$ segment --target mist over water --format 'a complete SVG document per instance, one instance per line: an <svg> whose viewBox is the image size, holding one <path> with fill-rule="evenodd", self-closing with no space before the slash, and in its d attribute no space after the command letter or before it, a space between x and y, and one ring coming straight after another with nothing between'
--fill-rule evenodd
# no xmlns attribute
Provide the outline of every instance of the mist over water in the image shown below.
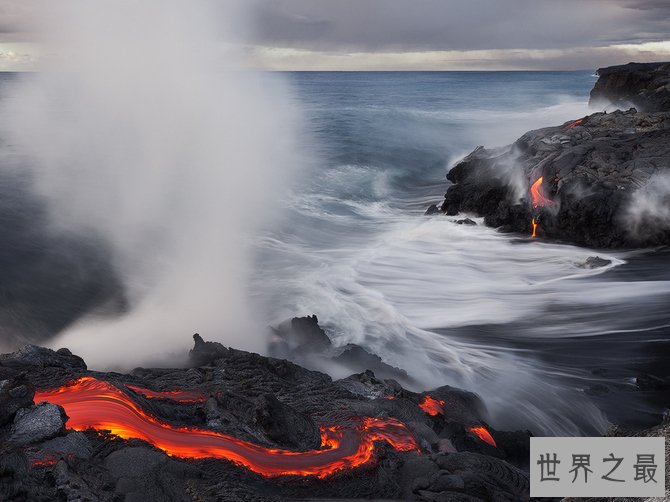
<svg viewBox="0 0 670 502"><path fill-rule="evenodd" d="M90 366L99 368L117 365L127 368L173 351L183 355L193 331L244 349L263 350L264 328L256 324L247 304L247 278L250 268L248 241L260 224L271 219L274 198L298 161L293 134L299 119L288 105L290 94L280 77L238 71L246 65L242 54L231 47L244 38L245 2L198 2L198 9L185 2L152 0L140 2L103 0L94 2L67 1L48 6L36 23L51 56L42 72L20 78L6 94L2 109L3 136L17 157L12 162L16 169L29 172L33 190L46 204L51 232L98 240L108 250L113 268L123 284L124 311L111 316L89 314L61 333L52 345L66 346L85 357Z"/></svg>
<svg viewBox="0 0 670 502"><path fill-rule="evenodd" d="M652 283L644 276L613 282L609 273L626 265L629 255L519 239L482 226L456 225L458 218L422 216L429 204L440 202L447 187L444 176L455 161L481 144L488 147L508 144L529 130L574 120L590 113L586 99L595 79L588 72L563 73L292 74L292 78L308 115L311 135L320 147L320 166L302 178L286 201L283 221L257 239L258 267L252 290L269 324L297 315L315 314L339 346L354 342L381 356L385 362L404 369L418 380L417 391L449 384L477 392L489 408L493 425L502 428L528 428L537 434L600 434L611 421L643 416L654 422L657 413L635 399L630 380L639 349L659 334L654 330L665 323L662 305L670 293L670 283L663 279ZM640 344L633 348L624 338L613 339L613 331L649 327L649 333L630 336ZM594 270L583 267L590 255L611 260L609 266ZM600 399L589 394L592 386L604 383L617 390ZM617 311L633 305L650 307L622 317ZM519 180L519 191L528 193L528 180ZM604 380L591 372L609 372Z"/></svg>

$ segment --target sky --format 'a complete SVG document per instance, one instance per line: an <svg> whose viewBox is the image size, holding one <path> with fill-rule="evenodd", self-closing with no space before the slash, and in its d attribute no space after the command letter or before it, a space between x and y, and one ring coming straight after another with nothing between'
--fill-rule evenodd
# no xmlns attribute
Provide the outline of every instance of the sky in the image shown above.
<svg viewBox="0 0 670 502"><path fill-rule="evenodd" d="M277 70L560 70L590 69L633 61L653 61L670 60L670 0L247 0L250 26L241 42L254 67ZM0 0L0 70L27 70L37 68L45 52L35 33L32 18L39 0Z"/></svg>

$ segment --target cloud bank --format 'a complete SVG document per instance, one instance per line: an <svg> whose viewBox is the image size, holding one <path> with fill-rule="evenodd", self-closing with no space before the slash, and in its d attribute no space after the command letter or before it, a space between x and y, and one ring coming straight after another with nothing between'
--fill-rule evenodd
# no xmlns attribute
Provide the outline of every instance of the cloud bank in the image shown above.
<svg viewBox="0 0 670 502"><path fill-rule="evenodd" d="M253 35L247 38L247 51L257 67L281 70L354 70L553 69L557 70L588 69L633 61L670 60L670 3L665 0L271 0L248 0L255 27ZM0 0L0 69L10 69L20 63L24 66L39 58L31 47L9 47L8 44L35 42L31 25L31 13L45 0ZM190 9L199 9L199 2L192 2ZM221 15L220 24L226 24L226 18Z"/></svg>

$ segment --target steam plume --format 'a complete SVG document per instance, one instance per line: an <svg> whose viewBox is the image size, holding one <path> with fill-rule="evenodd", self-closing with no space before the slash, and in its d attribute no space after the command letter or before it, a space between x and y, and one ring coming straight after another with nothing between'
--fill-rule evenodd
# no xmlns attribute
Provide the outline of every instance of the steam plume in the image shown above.
<svg viewBox="0 0 670 502"><path fill-rule="evenodd" d="M624 215L628 224L629 231L634 237L643 238L648 235L669 230L670 226L670 174L654 175L646 185L634 192Z"/></svg>
<svg viewBox="0 0 670 502"><path fill-rule="evenodd" d="M260 350L262 341L249 312L245 292L250 261L246 247L251 233L271 211L271 197L292 164L294 116L286 105L286 89L272 77L239 70L247 65L235 44L243 40L248 19L242 2L183 2L171 0L100 0L93 2L70 0L45 7L36 21L51 57L44 71L22 81L3 105L4 135L27 156L37 193L47 201L54 228L83 235L97 234L110 247L115 265L127 289L129 310L119 318L86 318L60 336L54 345L70 347L96 366L112 363L138 364L151 354L183 350L194 330L238 347Z"/></svg>

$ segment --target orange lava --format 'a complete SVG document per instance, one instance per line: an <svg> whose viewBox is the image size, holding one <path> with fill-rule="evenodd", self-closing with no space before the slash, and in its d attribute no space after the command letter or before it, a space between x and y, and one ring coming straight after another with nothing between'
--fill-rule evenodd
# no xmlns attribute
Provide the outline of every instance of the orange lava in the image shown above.
<svg viewBox="0 0 670 502"><path fill-rule="evenodd" d="M445 401L441 400L440 401L436 400L427 394L419 405L423 411L427 414L431 416L435 416L439 414L444 414L444 409Z"/></svg>
<svg viewBox="0 0 670 502"><path fill-rule="evenodd" d="M537 236L537 232L538 224L536 223L534 217L532 220L532 225L533 229L532 238L536 238Z"/></svg>
<svg viewBox="0 0 670 502"><path fill-rule="evenodd" d="M584 119L579 119L581 120L577 120L571 123L564 128L564 130L568 130L573 128L583 123L584 121Z"/></svg>
<svg viewBox="0 0 670 502"><path fill-rule="evenodd" d="M483 441L491 445L491 446L498 447L495 441L486 428L482 426L478 426L476 427L471 427L469 430L477 436Z"/></svg>
<svg viewBox="0 0 670 502"><path fill-rule="evenodd" d="M33 469L51 467L55 465L60 459L60 457L52 456L47 456L40 459L34 460L31 462L31 466Z"/></svg>
<svg viewBox="0 0 670 502"><path fill-rule="evenodd" d="M303 452L296 452L267 448L223 434L201 429L174 426L148 415L123 392L112 384L89 377L83 377L57 389L35 392L35 402L47 401L62 406L69 417L68 427L77 430L95 429L106 430L124 439L135 438L144 440L172 456L197 459L208 458L224 458L261 475L270 477L285 475L316 476L323 478L342 470L351 469L372 461L375 441L385 441L398 451L418 451L419 447L412 433L402 422L392 418L353 418L349 424L321 428L322 449Z"/></svg>
<svg viewBox="0 0 670 502"><path fill-rule="evenodd" d="M159 398L168 399L184 403L192 403L203 402L207 400L206 396L196 391L175 390L169 391L156 391L132 385L125 385L126 387L143 396L150 399L157 399Z"/></svg>
<svg viewBox="0 0 670 502"><path fill-rule="evenodd" d="M391 395L384 396L384 399L391 400L395 400L396 398L396 397L392 395Z"/></svg>
<svg viewBox="0 0 670 502"><path fill-rule="evenodd" d="M542 189L543 177L541 177L532 185L530 190L532 199L532 204L534 208L541 207L549 206L553 204L553 201L544 195Z"/></svg>

